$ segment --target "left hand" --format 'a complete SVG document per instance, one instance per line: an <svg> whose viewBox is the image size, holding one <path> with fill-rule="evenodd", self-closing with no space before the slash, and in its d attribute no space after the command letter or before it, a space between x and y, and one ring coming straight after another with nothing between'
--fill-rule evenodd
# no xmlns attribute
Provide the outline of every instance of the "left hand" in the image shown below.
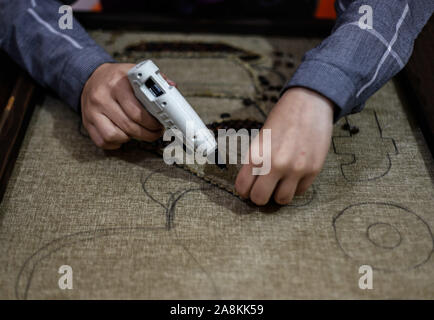
<svg viewBox="0 0 434 320"><path fill-rule="evenodd" d="M254 176L251 169L256 166L252 164L251 158L254 153L250 152L250 162L242 167L236 179L235 186L239 195L244 198L250 198L256 205L265 205L274 193L274 198L277 203L284 205L290 203L295 194L299 195L307 190L321 170L329 149L332 134L334 105L329 99L309 89L298 87L287 90L272 110L261 131L252 143L251 150L253 145L264 152L262 135L264 129L271 129L271 171L266 175Z"/></svg>

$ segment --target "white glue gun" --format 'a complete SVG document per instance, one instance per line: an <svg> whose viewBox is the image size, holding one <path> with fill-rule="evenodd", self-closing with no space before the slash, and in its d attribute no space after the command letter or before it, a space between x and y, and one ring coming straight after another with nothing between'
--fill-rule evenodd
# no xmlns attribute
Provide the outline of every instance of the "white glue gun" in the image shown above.
<svg viewBox="0 0 434 320"><path fill-rule="evenodd" d="M169 85L162 76L158 67L150 60L146 60L133 67L128 73L128 77L137 98L148 111L163 124L166 129L177 129L181 131L183 135L183 141L188 150L195 151L200 145L200 149L204 151L205 156L213 155L216 151L217 145L215 138L209 131L201 119L177 89L173 86ZM187 135L187 123L193 134Z"/></svg>

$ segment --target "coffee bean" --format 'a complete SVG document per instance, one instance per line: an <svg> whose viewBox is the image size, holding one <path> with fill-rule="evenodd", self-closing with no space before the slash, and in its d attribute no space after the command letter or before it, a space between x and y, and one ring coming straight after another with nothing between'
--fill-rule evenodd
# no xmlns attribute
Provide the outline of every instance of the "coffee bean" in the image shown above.
<svg viewBox="0 0 434 320"><path fill-rule="evenodd" d="M249 106L253 104L253 101L249 98L245 98L244 100L243 98L243 103L245 106Z"/></svg>
<svg viewBox="0 0 434 320"><path fill-rule="evenodd" d="M354 135L360 132L359 128L356 126L351 125L348 123L344 123L346 124L343 124L341 128L344 130L349 131L351 135L355 134Z"/></svg>
<svg viewBox="0 0 434 320"><path fill-rule="evenodd" d="M269 87L268 85L268 90L273 91L279 91L281 90L281 86L274 86L270 85Z"/></svg>
<svg viewBox="0 0 434 320"><path fill-rule="evenodd" d="M348 131L350 130L350 125L347 123L346 123L342 125L341 128L342 129Z"/></svg>
<svg viewBox="0 0 434 320"><path fill-rule="evenodd" d="M350 134L354 135L358 133L359 133L359 128L356 126L351 126L350 131L349 129Z"/></svg>
<svg viewBox="0 0 434 320"><path fill-rule="evenodd" d="M261 76L258 77L259 80L261 84L265 86L269 85L269 80L265 77L261 75Z"/></svg>
<svg viewBox="0 0 434 320"><path fill-rule="evenodd" d="M229 118L230 116L230 114L228 113L223 113L219 116L223 119L225 118Z"/></svg>
<svg viewBox="0 0 434 320"><path fill-rule="evenodd" d="M274 51L274 55L278 57L282 57L283 56L283 52L279 51Z"/></svg>

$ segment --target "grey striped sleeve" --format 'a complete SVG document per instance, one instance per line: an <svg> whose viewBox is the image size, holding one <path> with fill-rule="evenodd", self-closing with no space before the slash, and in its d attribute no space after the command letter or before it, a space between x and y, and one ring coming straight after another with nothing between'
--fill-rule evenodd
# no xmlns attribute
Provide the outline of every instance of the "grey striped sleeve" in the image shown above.
<svg viewBox="0 0 434 320"><path fill-rule="evenodd" d="M114 62L110 55L93 41L76 20L73 20L73 30L63 30L59 28L59 9L62 3L52 0L0 0L0 47L4 50L21 66L29 72L32 77L42 85L52 89L66 102L79 112L81 93L85 83L96 68L105 62Z"/></svg>
<svg viewBox="0 0 434 320"><path fill-rule="evenodd" d="M361 111L367 99L404 67L411 55L415 39L434 11L434 0L390 0L386 1L372 0L337 0L336 5L339 16L331 35L327 38L317 47L306 53L301 64L292 78L283 89L299 86L309 88L322 94L334 102L338 106L335 116L335 121L348 114ZM359 19L364 15L358 11L362 5L368 5L372 7L373 17L373 29L363 29L359 27Z"/></svg>

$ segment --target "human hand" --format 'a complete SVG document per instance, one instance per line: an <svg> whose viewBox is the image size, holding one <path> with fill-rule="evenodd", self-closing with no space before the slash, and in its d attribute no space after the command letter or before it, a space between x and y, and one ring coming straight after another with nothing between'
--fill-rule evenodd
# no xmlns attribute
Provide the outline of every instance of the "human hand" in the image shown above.
<svg viewBox="0 0 434 320"><path fill-rule="evenodd" d="M141 104L136 98L127 77L127 73L135 64L115 64L107 63L98 67L93 73L87 81L83 89L81 97L82 118L83 124L95 144L99 147L105 149L116 149L132 138L139 140L149 141L153 141L159 138L163 132L163 127ZM172 85L176 84L166 79Z"/></svg>
<svg viewBox="0 0 434 320"><path fill-rule="evenodd" d="M271 129L271 171L266 175L254 176L251 169L255 166L251 161L243 166L238 174L235 184L236 189L239 195L244 198L250 198L256 205L264 205L269 201L274 191L274 198L276 202L283 205L291 202L294 196L302 194L307 190L321 170L328 152L332 135L334 106L332 102L320 94L305 88L298 87L287 90L270 113L264 125L256 139L263 135L263 129ZM262 145L262 139L258 139L259 150L263 150Z"/></svg>

